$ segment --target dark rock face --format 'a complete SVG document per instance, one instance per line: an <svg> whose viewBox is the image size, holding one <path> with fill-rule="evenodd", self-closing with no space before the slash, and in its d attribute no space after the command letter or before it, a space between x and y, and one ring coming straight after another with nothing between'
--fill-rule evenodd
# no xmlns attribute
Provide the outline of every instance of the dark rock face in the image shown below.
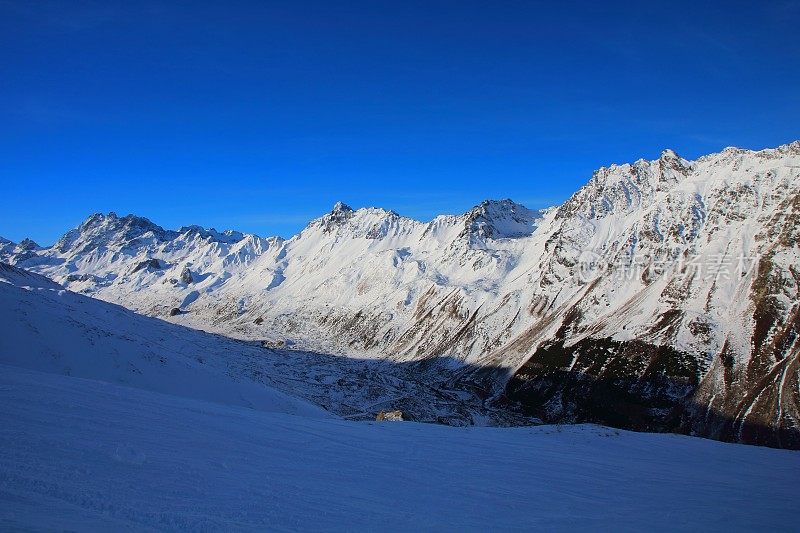
<svg viewBox="0 0 800 533"><path fill-rule="evenodd" d="M175 316L180 314L183 312L178 308L172 308L169 313L169 316Z"/></svg>
<svg viewBox="0 0 800 533"><path fill-rule="evenodd" d="M231 244L241 241L245 236L243 233L232 230L226 230L222 232L219 232L212 228L207 229L197 225L182 226L177 232L183 237L187 237L198 236L210 242L218 242Z"/></svg>
<svg viewBox="0 0 800 533"><path fill-rule="evenodd" d="M140 262L136 266L131 272L134 273L145 269L152 270L159 270L163 268L160 261L157 259L151 259Z"/></svg>
<svg viewBox="0 0 800 533"><path fill-rule="evenodd" d="M473 236L480 239L509 238L525 236L530 234L534 231L537 222L541 217L541 212L530 210L508 199L504 200L496 201L488 200L480 203L466 214L465 226L460 237Z"/></svg>
<svg viewBox="0 0 800 533"><path fill-rule="evenodd" d="M78 282L93 281L97 281L97 278L95 276L88 274L69 274L65 279L66 283Z"/></svg>
<svg viewBox="0 0 800 533"><path fill-rule="evenodd" d="M16 264L21 264L25 262L38 257L37 251L33 250L24 250L16 253L11 257L12 262Z"/></svg>
<svg viewBox="0 0 800 533"><path fill-rule="evenodd" d="M565 347L562 340L539 349L508 383L506 391L509 399L520 402L527 413L548 422L591 422L644 431L679 431L682 411L682 403L698 385L698 363L688 354L684 354L667 347L649 345L639 341L620 342L609 339L585 339L573 346Z"/></svg>
<svg viewBox="0 0 800 533"><path fill-rule="evenodd" d="M184 283L186 284L190 284L194 282L194 277L191 270L190 270L188 266L185 266L182 271L180 276L180 280Z"/></svg>
<svg viewBox="0 0 800 533"><path fill-rule="evenodd" d="M744 401L748 394L736 401L708 399L703 392L702 379L707 362L704 357L677 351L667 346L656 346L636 340L623 342L606 339L585 338L569 348L560 341L541 347L510 380L505 391L508 399L519 404L528 415L535 416L548 423L571 423L590 422L639 431L676 432L734 442L800 449L800 429L763 422L755 416L741 416L738 410L727 407Z"/></svg>
<svg viewBox="0 0 800 533"><path fill-rule="evenodd" d="M334 206L331 212L321 218L319 222L324 232L332 232L335 228L344 224L353 216L354 210L349 206L341 202L337 202Z"/></svg>
<svg viewBox="0 0 800 533"><path fill-rule="evenodd" d="M25 238L25 239L21 241L18 245L18 249L22 251L33 251L37 250L41 248L36 242L29 238Z"/></svg>

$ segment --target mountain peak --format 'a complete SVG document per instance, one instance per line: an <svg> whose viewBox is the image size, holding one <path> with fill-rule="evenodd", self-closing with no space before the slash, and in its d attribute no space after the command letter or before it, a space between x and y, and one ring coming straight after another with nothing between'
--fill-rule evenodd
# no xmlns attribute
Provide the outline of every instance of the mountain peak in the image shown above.
<svg viewBox="0 0 800 533"><path fill-rule="evenodd" d="M136 226L138 227L163 230L160 226L158 226L146 218L131 214L121 217L115 212L111 211L107 215L100 212L91 215L83 222L79 228L83 231L103 225L110 226Z"/></svg>
<svg viewBox="0 0 800 533"><path fill-rule="evenodd" d="M226 230L222 232L217 231L215 228L204 228L198 225L190 225L188 226L182 226L177 233L183 235L196 235L202 238L218 242L226 243L230 244L241 241L246 236L242 233L234 230Z"/></svg>
<svg viewBox="0 0 800 533"><path fill-rule="evenodd" d="M355 211L350 206L338 200L333 207L330 213L332 214L349 213Z"/></svg>
<svg viewBox="0 0 800 533"><path fill-rule="evenodd" d="M14 248L16 244L10 240L0 237L0 261L5 261L7 260L3 257L7 254L12 253Z"/></svg>
<svg viewBox="0 0 800 533"><path fill-rule="evenodd" d="M320 226L325 233L331 232L331 231L347 222L354 215L354 210L349 206L340 201L334 205L332 210L327 214L318 219L314 220L311 224Z"/></svg>
<svg viewBox="0 0 800 533"><path fill-rule="evenodd" d="M101 212L97 212L89 216L78 228L88 228L103 223L107 218L111 218L116 219L117 217L116 213L110 211L107 215Z"/></svg>
<svg viewBox="0 0 800 533"><path fill-rule="evenodd" d="M18 249L21 250L28 251L42 249L36 242L29 238L24 238L18 245Z"/></svg>
<svg viewBox="0 0 800 533"><path fill-rule="evenodd" d="M465 228L464 233L483 238L511 238L529 235L535 230L537 221L541 218L540 212L529 209L522 205L517 203L510 199L501 200L485 200L466 213Z"/></svg>
<svg viewBox="0 0 800 533"><path fill-rule="evenodd" d="M676 152L671 149L667 148L662 151L660 155L660 159L664 160L665 159L680 159L680 157Z"/></svg>
<svg viewBox="0 0 800 533"><path fill-rule="evenodd" d="M85 252L110 243L125 245L139 238L148 233L152 234L156 239L163 240L170 238L174 232L170 232L153 223L149 219L130 214L120 218L113 210L107 214L99 213L92 214L81 225L62 236L54 246L59 252L64 253L70 250Z"/></svg>

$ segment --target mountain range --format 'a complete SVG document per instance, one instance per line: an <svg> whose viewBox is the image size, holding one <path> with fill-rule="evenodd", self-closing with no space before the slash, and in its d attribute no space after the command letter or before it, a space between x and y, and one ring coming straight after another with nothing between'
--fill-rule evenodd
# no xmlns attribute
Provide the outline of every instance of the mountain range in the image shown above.
<svg viewBox="0 0 800 533"><path fill-rule="evenodd" d="M546 422L594 422L638 430L669 431L768 446L800 448L800 141L760 152L733 148L689 161L666 149L658 159L604 167L562 205L535 211L509 200L485 201L460 216L444 215L425 223L379 208L352 209L341 202L289 239L188 226L169 231L138 215L94 214L47 248L27 239L17 244L0 238L0 260L55 281L67 289L175 323L262 344L404 364L421 376L473 391L489 405L510 405Z"/></svg>

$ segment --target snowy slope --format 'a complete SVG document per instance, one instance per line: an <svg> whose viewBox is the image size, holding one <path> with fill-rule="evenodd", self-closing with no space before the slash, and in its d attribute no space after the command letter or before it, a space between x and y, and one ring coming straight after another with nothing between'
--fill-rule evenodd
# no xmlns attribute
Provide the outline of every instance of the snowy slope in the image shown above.
<svg viewBox="0 0 800 533"><path fill-rule="evenodd" d="M739 529L791 527L796 515L794 485L800 470L798 453L724 444L684 437L630 433L593 426L518 428L455 428L409 422L378 424L340 420L275 388L313 400L342 415L400 407L408 414L458 417L492 417L464 391L450 391L414 381L413 373L367 360L340 359L293 351L279 351L182 327L74 293L37 274L0 263L0 529L7 530L249 530L456 529L463 530L604 527L626 530Z"/></svg>
<svg viewBox="0 0 800 533"><path fill-rule="evenodd" d="M517 428L458 428L410 423L357 423L253 410L0 365L0 529L7 530L404 530L537 530L612 529L616 531L712 531L795 530L797 523L796 485L800 474L800 453L724 443L672 435L638 434L592 426Z"/></svg>
<svg viewBox="0 0 800 533"><path fill-rule="evenodd" d="M800 447L800 283L798 239L800 229L800 142L755 152L732 148L689 162L668 149L658 159L602 168L562 206L534 212L510 201L484 202L461 216L440 216L426 224L377 208L353 210L342 203L287 241L189 227L172 232L134 216L95 215L48 249L2 251L7 261L47 275L73 289L162 318L174 307L187 311L168 320L247 339L291 340L299 347L404 362L447 357L462 382L471 382L498 395L505 391L537 416L550 420L604 420L620 403L599 414L592 407L598 389L614 383L614 393L635 405L629 417L613 422L628 427L671 430L777 446Z"/></svg>
<svg viewBox="0 0 800 533"><path fill-rule="evenodd" d="M0 263L0 364L121 384L132 387L260 410L300 414L317 417L330 417L324 410L251 380L235 375L236 366L247 362L247 353L233 341L180 327L155 319L141 316L121 307L71 293L46 278Z"/></svg>
<svg viewBox="0 0 800 533"><path fill-rule="evenodd" d="M315 416L328 416L327 411L351 419L373 419L380 410L401 409L407 419L456 425L486 424L501 425L529 423L529 419L506 409L495 409L484 405L480 397L468 389L455 388L442 379L421 380L414 369L368 360L350 359L308 352L266 349L260 343L239 341L171 324L162 320L139 315L127 309L71 292L41 276L0 262L0 363L52 373L104 381L174 395L267 411L275 411ZM321 410L295 398L301 397L326 409Z"/></svg>

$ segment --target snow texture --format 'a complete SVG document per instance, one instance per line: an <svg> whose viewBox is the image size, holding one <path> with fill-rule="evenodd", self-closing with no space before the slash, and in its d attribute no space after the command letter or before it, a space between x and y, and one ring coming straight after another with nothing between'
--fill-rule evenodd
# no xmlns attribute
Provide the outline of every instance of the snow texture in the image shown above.
<svg viewBox="0 0 800 533"><path fill-rule="evenodd" d="M255 410L168 395L99 382L0 365L0 529L85 530L407 530L545 530L610 529L617 531L738 531L795 529L797 524L796 484L800 474L800 453L730 444L672 435L638 434L592 426L517 428L460 428L412 423L360 423Z"/></svg>

